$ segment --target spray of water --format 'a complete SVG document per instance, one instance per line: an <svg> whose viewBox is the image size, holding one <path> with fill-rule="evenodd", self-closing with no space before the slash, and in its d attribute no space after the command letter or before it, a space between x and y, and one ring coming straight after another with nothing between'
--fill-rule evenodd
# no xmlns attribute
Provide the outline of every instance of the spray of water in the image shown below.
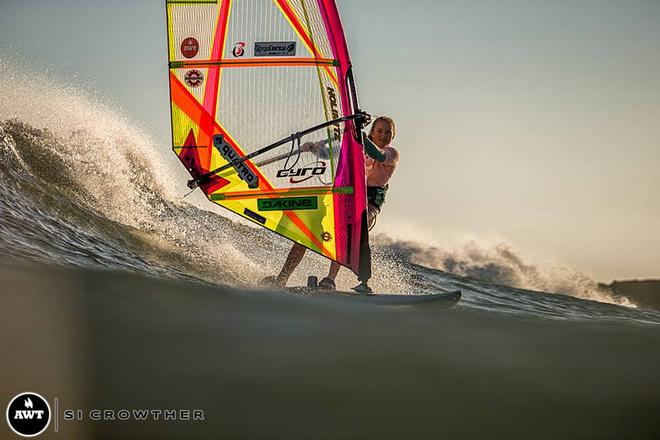
<svg viewBox="0 0 660 440"><path fill-rule="evenodd" d="M437 269L457 275L468 277L506 286L539 291L564 294L581 298L631 307L636 306L625 298L616 297L598 288L598 284L594 279L578 270L555 261L548 261L541 265L532 263L512 244L504 241L466 236L452 240L450 244L437 245L431 244L434 239L428 238L422 243L416 240L408 240L404 238L394 239L382 234L375 240L382 246L391 249L403 259L427 267Z"/></svg>
<svg viewBox="0 0 660 440"><path fill-rule="evenodd" d="M256 269L256 265L233 246L229 237L233 233L217 217L191 208L173 188L185 187L185 181L176 181L177 175L163 159L169 152L169 146L159 145L133 119L112 108L84 87L62 85L45 74L21 72L21 68L0 58L0 121L4 121L5 131L12 136L17 152L16 160L23 164L32 175L70 194L79 203L117 223L130 227L136 235L159 251L158 255L183 263L197 271L198 276L216 282L238 282L250 277L250 271ZM31 77L29 84L16 79Z"/></svg>

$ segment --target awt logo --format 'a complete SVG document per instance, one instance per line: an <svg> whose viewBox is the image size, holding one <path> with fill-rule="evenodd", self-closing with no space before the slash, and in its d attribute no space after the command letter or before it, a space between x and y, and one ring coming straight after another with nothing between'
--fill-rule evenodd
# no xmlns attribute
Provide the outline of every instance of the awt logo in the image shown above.
<svg viewBox="0 0 660 440"><path fill-rule="evenodd" d="M30 392L25 392L16 396L9 402L6 412L6 419L11 429L17 434L24 437L33 437L39 435L50 425L51 413L49 404L41 395Z"/></svg>

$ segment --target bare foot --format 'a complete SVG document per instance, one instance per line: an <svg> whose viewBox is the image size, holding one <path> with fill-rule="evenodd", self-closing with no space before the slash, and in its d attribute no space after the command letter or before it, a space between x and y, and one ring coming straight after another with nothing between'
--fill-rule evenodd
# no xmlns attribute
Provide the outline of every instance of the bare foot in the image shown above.
<svg viewBox="0 0 660 440"><path fill-rule="evenodd" d="M264 287L273 288L281 288L285 287L285 283L283 282L275 276L268 276L261 280L260 284L264 286Z"/></svg>

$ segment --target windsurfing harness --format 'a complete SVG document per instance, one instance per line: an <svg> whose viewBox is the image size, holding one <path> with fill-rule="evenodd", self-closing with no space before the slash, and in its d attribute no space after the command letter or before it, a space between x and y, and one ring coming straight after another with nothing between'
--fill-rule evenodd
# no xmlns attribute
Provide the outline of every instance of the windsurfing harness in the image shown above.
<svg viewBox="0 0 660 440"><path fill-rule="evenodd" d="M368 115L360 111L347 46L335 0L166 0L173 150L192 177L189 187L200 187L208 199L256 224L279 234L351 269L363 280L371 275L366 221L367 193L361 130L368 121ZM307 142L322 143L328 146L328 156L321 157L300 147Z"/></svg>

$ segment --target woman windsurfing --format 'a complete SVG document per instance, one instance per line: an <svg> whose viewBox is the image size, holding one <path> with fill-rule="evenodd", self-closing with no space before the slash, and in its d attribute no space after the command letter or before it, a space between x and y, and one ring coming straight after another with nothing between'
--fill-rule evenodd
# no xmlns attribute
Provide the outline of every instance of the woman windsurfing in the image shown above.
<svg viewBox="0 0 660 440"><path fill-rule="evenodd" d="M396 133L395 122L391 117L381 116L375 119L372 125L368 136L364 137L365 159L365 166L367 181L368 217L368 226L370 231L375 225L377 217L385 200L385 196L388 188L388 183L393 174L399 159L399 151L391 145ZM285 287L289 278L304 256L307 248L295 242L278 276L269 276L264 279L263 283L272 287ZM335 261L331 261L328 275L319 282L318 287L323 290L336 290L335 280L340 269L341 265ZM322 144L307 143L302 146L301 151L316 151L325 148ZM360 292L371 292L365 281L352 289Z"/></svg>

